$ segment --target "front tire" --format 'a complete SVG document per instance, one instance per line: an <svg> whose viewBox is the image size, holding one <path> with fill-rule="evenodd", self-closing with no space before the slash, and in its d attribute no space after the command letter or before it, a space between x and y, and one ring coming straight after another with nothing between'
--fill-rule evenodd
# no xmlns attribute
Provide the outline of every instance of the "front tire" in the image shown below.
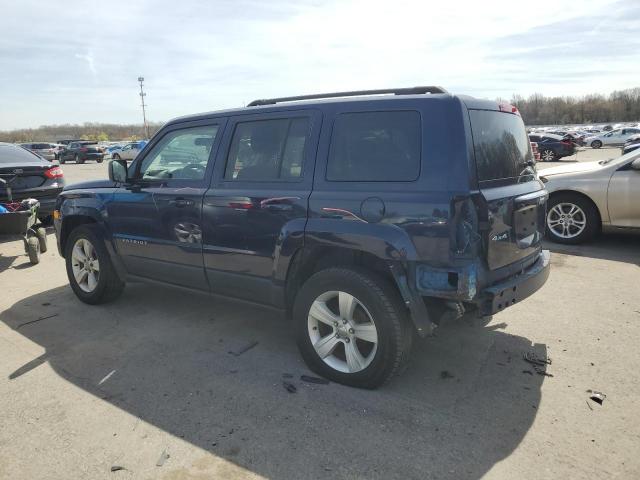
<svg viewBox="0 0 640 480"><path fill-rule="evenodd" d="M388 281L368 271L345 268L329 268L315 274L305 282L296 297L293 310L293 318L297 344L303 358L311 370L333 381L355 387L372 389L379 387L404 368L410 355L413 332L409 323L406 310L395 289Z"/></svg>
<svg viewBox="0 0 640 480"><path fill-rule="evenodd" d="M97 228L93 225L83 225L73 230L66 241L65 256L67 274L73 291L80 300L88 304L98 304L107 302L116 299L122 292L125 284L121 281L116 272L103 242L97 233Z"/></svg>
<svg viewBox="0 0 640 480"><path fill-rule="evenodd" d="M593 140L595 141L591 142L591 147L595 149L598 149L602 147L602 142L598 140Z"/></svg>
<svg viewBox="0 0 640 480"><path fill-rule="evenodd" d="M26 247L27 253L29 257L30 263L33 265L40 263L40 244L38 238L34 236L30 236L26 241Z"/></svg>
<svg viewBox="0 0 640 480"><path fill-rule="evenodd" d="M570 193L561 193L552 196L549 202L547 216L547 235L549 239L555 242L565 244L577 244L585 242L593 238L598 232L600 228L600 218L596 207L591 201L581 196Z"/></svg>

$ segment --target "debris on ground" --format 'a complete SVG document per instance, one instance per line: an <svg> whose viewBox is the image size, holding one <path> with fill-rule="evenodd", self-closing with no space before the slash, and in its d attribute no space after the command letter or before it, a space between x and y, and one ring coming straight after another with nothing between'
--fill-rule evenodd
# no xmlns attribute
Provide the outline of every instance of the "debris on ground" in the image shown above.
<svg viewBox="0 0 640 480"><path fill-rule="evenodd" d="M233 355L235 356L239 356L243 354L258 345L259 341L253 341L243 347L238 349L234 351L229 351L228 353Z"/></svg>
<svg viewBox="0 0 640 480"><path fill-rule="evenodd" d="M290 393L295 393L297 390L296 386L289 382L285 381L283 381L283 387Z"/></svg>
<svg viewBox="0 0 640 480"><path fill-rule="evenodd" d="M550 377L553 377L553 374L548 373L545 366L553 364L551 358L542 358L538 357L535 353L531 352L527 352L523 354L523 360L528 363L532 365L535 372L539 375Z"/></svg>
<svg viewBox="0 0 640 480"><path fill-rule="evenodd" d="M22 323L17 326L16 329L17 330L24 326L38 322L58 316L57 312L56 314L54 314L38 318L38 319Z"/></svg>
<svg viewBox="0 0 640 480"><path fill-rule="evenodd" d="M300 379L303 381L308 383L321 384L325 385L330 383L329 381L323 378L304 375L301 375Z"/></svg>
<svg viewBox="0 0 640 480"><path fill-rule="evenodd" d="M455 378L453 377L455 376L448 371L444 370L440 372L440 378L442 379L446 379Z"/></svg>
<svg viewBox="0 0 640 480"><path fill-rule="evenodd" d="M166 451L167 450L164 450L156 463L156 466L161 467L170 456Z"/></svg>
<svg viewBox="0 0 640 480"><path fill-rule="evenodd" d="M530 375L533 375L533 372L529 370L522 370L522 373Z"/></svg>
<svg viewBox="0 0 640 480"><path fill-rule="evenodd" d="M110 471L113 472L119 471L122 470L126 470L126 468L122 466L116 465L112 466L111 465Z"/></svg>
<svg viewBox="0 0 640 480"><path fill-rule="evenodd" d="M589 398L600 405L602 405L606 396L606 394L596 391L589 390L586 392L591 394Z"/></svg>
<svg viewBox="0 0 640 480"><path fill-rule="evenodd" d="M542 358L538 357L535 353L531 352L527 352L523 354L523 358L525 361L534 365L544 366L553 364L551 358Z"/></svg>
<svg viewBox="0 0 640 480"><path fill-rule="evenodd" d="M45 302L40 305L44 306L49 306L52 304L49 302Z"/></svg>
<svg viewBox="0 0 640 480"><path fill-rule="evenodd" d="M99 385L101 385L111 377L116 371L115 369L114 369L103 378L102 379L98 384Z"/></svg>
<svg viewBox="0 0 640 480"><path fill-rule="evenodd" d="M585 400L585 402L589 408L589 409L593 411L593 407L591 406L587 400Z"/></svg>

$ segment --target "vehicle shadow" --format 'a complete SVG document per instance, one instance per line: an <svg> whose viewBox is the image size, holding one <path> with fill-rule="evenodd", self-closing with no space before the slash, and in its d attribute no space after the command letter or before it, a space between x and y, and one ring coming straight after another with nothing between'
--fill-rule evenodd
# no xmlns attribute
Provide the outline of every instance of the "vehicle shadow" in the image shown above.
<svg viewBox="0 0 640 480"><path fill-rule="evenodd" d="M138 284L128 285L122 298L109 305L92 307L79 303L67 286L49 290L21 300L0 314L0 321L45 349L45 353L16 368L8 378L13 382L46 362L65 380L157 427L216 455L265 477L275 479L362 478L423 479L427 478L480 479L498 462L509 456L522 440L536 417L544 378L522 359L524 353L533 351L540 358L546 358L546 344L532 345L528 339L504 333L502 324L483 325L477 320L464 320L441 326L438 336L416 342L413 360L405 374L376 391L364 391L335 384L321 385L301 382L300 375L309 373L298 355L288 322L278 314L204 296ZM297 387L295 394L283 389L283 378ZM254 341L257 345L243 352Z"/></svg>
<svg viewBox="0 0 640 480"><path fill-rule="evenodd" d="M640 266L640 234L632 232L627 233L613 233L600 235L588 243L579 245L566 245L545 241L544 247L558 254L578 256L629 263Z"/></svg>

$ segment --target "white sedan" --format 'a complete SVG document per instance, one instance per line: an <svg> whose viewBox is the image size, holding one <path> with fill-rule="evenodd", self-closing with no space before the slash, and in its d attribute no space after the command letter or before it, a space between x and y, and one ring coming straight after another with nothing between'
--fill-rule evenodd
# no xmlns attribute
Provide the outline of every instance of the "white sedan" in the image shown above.
<svg viewBox="0 0 640 480"><path fill-rule="evenodd" d="M567 244L577 244L588 240L601 230L640 230L640 151L636 150L618 158L596 162L575 163L541 170L539 177L550 194L547 211L547 235L550 240Z"/></svg>
<svg viewBox="0 0 640 480"><path fill-rule="evenodd" d="M114 149L111 153L112 159L117 160L134 160L138 153L141 151L140 142L131 142L118 149Z"/></svg>
<svg viewBox="0 0 640 480"><path fill-rule="evenodd" d="M590 146L593 148L600 148L603 146L622 146L629 137L640 133L640 128L620 128L612 131L588 137L584 139L585 144Z"/></svg>

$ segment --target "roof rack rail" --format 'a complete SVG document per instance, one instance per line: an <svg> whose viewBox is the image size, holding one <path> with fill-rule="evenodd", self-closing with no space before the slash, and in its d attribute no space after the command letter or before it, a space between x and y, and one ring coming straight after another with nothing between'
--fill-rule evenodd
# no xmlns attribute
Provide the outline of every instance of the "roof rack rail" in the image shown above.
<svg viewBox="0 0 640 480"><path fill-rule="evenodd" d="M437 86L419 86L418 87L391 89L364 90L356 91L339 92L307 95L255 100L248 104L249 107L254 106L272 105L277 103L293 101L345 97L389 94L402 95L433 94L449 93L444 88Z"/></svg>

